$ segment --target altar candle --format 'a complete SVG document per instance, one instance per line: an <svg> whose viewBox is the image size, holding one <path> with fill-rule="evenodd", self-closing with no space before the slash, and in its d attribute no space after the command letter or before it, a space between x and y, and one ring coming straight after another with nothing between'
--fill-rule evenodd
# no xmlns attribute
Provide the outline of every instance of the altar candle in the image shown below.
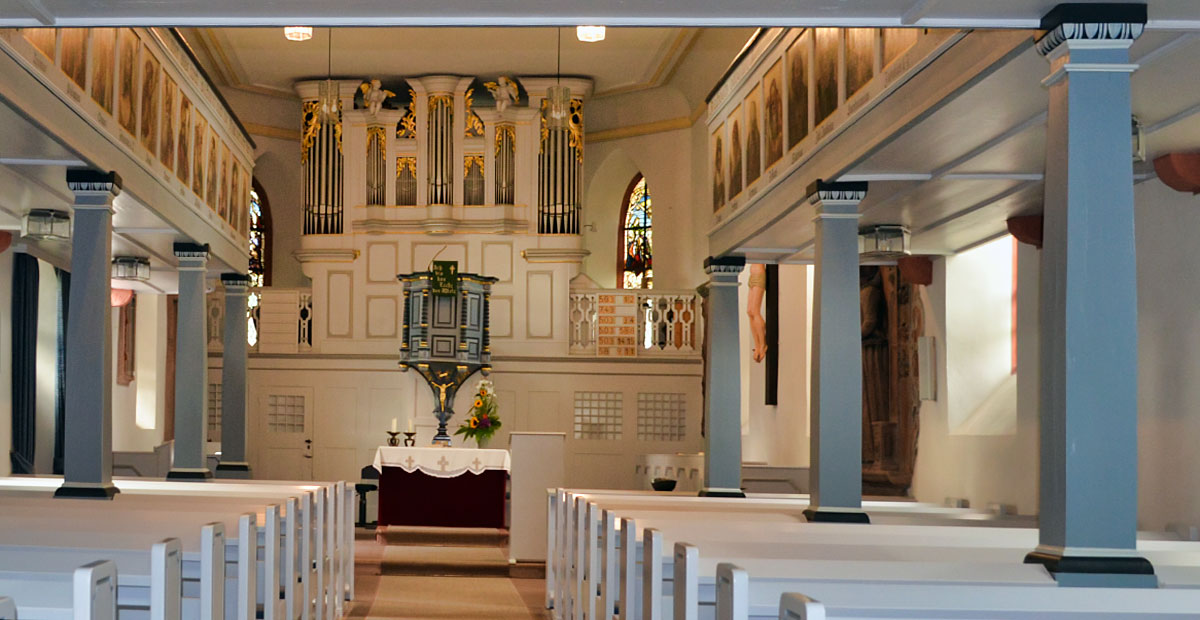
<svg viewBox="0 0 1200 620"><path fill-rule="evenodd" d="M414 426L412 418L408 418L407 427L407 431L410 433L414 432Z"/></svg>
<svg viewBox="0 0 1200 620"><path fill-rule="evenodd" d="M391 431L396 433L397 429L397 418L392 418L391 423Z"/></svg>

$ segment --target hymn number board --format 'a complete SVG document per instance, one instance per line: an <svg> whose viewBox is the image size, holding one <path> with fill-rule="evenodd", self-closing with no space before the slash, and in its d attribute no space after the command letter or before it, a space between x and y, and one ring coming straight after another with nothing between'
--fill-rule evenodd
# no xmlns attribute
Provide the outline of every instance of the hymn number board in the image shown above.
<svg viewBox="0 0 1200 620"><path fill-rule="evenodd" d="M602 294L598 296L597 321L598 328L597 341L597 355L603 357L635 357L637 352L637 294Z"/></svg>

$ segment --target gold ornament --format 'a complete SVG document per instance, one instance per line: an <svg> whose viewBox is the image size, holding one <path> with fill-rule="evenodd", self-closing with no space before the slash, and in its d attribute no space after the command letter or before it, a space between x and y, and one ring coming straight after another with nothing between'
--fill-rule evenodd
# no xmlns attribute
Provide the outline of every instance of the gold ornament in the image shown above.
<svg viewBox="0 0 1200 620"><path fill-rule="evenodd" d="M312 147L320 128L319 115L319 104L317 100L303 102L302 109L302 126L301 147L302 165L307 163L308 154Z"/></svg>

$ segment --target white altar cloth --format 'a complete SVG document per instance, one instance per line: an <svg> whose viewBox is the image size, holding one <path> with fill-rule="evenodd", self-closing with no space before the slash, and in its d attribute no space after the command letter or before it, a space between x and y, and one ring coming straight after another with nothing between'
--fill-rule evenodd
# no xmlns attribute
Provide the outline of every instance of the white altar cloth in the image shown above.
<svg viewBox="0 0 1200 620"><path fill-rule="evenodd" d="M507 450L433 447L402 447L380 446L377 450L373 464L374 468L382 473L382 466L399 467L407 473L418 471L435 477L448 478L456 477L468 472L478 474L486 470L500 470L509 471L511 467L510 454Z"/></svg>

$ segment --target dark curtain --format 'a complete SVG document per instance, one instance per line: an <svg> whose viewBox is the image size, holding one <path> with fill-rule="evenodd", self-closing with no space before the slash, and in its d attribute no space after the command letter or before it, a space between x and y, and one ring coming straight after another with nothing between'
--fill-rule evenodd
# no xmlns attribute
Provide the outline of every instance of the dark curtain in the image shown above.
<svg viewBox="0 0 1200 620"><path fill-rule="evenodd" d="M69 307L70 284L71 276L69 272L56 268L55 272L58 279L57 346L57 354L55 421L55 431L53 465L53 474L60 475L64 474L64 434L65 430L66 378L66 342Z"/></svg>
<svg viewBox="0 0 1200 620"><path fill-rule="evenodd" d="M12 446L10 455L13 474L34 474L34 455L36 443L36 369L39 275L38 260L28 254L18 253L14 255L12 295Z"/></svg>

